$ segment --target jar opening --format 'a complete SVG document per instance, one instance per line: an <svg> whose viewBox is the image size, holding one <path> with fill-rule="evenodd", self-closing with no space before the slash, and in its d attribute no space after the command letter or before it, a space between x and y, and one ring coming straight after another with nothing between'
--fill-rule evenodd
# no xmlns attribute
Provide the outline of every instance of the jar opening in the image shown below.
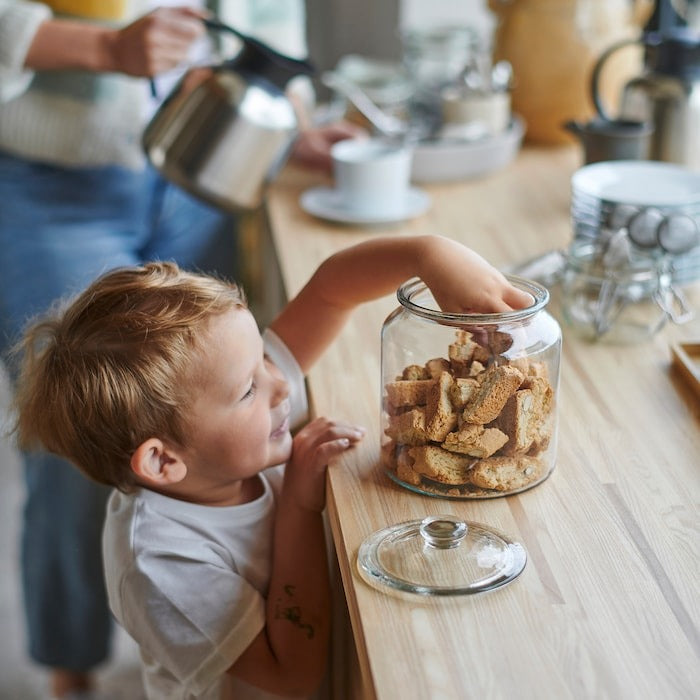
<svg viewBox="0 0 700 700"><path fill-rule="evenodd" d="M441 323L452 325L497 324L524 320L534 315L544 308L549 301L550 296L547 288L533 281L512 275L505 275L509 282L514 286L532 296L534 302L528 307L505 312L483 313L456 313L442 311L435 300L426 284L418 278L414 278L401 285L397 291L397 299L402 306L419 316Z"/></svg>

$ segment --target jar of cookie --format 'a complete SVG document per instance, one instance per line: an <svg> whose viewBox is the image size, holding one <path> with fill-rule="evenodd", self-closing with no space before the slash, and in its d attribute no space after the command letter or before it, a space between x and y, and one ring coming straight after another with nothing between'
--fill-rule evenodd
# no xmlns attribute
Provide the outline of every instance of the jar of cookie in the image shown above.
<svg viewBox="0 0 700 700"><path fill-rule="evenodd" d="M550 298L546 288L534 282L511 276L510 282L531 295L534 302L526 309L490 314L455 314L442 312L424 282L414 278L401 286L396 294L400 305L386 320L382 330L382 463L389 477L412 491L438 497L458 499L492 498L517 493L543 482L555 466L557 434L557 402L562 330L545 308Z"/></svg>

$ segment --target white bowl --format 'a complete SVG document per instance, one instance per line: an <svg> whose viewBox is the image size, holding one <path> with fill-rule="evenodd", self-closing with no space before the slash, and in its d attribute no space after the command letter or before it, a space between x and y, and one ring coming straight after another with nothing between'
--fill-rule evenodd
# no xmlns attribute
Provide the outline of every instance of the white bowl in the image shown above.
<svg viewBox="0 0 700 700"><path fill-rule="evenodd" d="M440 140L420 143L416 145L414 152L411 178L413 182L426 183L463 180L478 177L506 166L516 157L525 131L523 119L514 115L509 128L500 134L475 141Z"/></svg>

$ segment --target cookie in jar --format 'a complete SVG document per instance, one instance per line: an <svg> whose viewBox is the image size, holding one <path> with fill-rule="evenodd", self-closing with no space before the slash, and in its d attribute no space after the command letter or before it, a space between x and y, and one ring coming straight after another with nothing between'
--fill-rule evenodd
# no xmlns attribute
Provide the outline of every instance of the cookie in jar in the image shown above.
<svg viewBox="0 0 700 700"><path fill-rule="evenodd" d="M528 489L544 481L554 468L556 459L558 387L562 335L558 324L545 309L549 299L548 290L537 283L511 276L510 282L532 296L533 303L525 309L489 314L450 314L441 311L423 281L411 279L396 292L400 305L386 320L382 330L382 466L393 480L411 490L437 497L464 499L501 497Z"/></svg>

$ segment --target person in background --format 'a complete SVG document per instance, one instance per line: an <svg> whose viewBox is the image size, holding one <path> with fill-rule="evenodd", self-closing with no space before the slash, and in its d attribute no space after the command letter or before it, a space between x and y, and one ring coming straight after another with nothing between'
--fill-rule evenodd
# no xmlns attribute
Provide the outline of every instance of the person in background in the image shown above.
<svg viewBox="0 0 700 700"><path fill-rule="evenodd" d="M175 77L202 38L204 4L183 0L176 6L155 8L145 1L56 0L44 3L0 0L0 333L0 356L4 356L28 317L46 309L58 297L81 290L106 269L154 260L173 260L184 268L214 271L231 278L236 272L235 219L198 201L161 179L145 162L140 143L142 130L156 106L146 78ZM30 657L51 670L50 685L54 697L88 697L92 669L108 658L111 620L107 605L100 550L100 536L108 489L84 478L65 460L44 453L24 455L26 490L21 548L22 580ZM356 130L341 124L308 132L299 139L296 152L304 164L328 168L330 143L356 134ZM136 13L125 17L127 5Z"/></svg>
<svg viewBox="0 0 700 700"><path fill-rule="evenodd" d="M322 516L327 463L362 439L365 429L323 416L308 422L303 376L335 338L356 306L394 291L406 279L417 276L424 280L445 312L498 312L527 306L532 300L471 250L454 241L436 236L376 238L331 255L262 335L237 285L211 277L183 272L173 263L155 263L108 272L59 312L36 322L26 333L16 402L18 439L27 450L37 443L67 458L92 479L115 490L108 503L103 542L106 580L112 612L140 646L147 696L152 700L249 699L276 696L306 697L317 688L325 668L330 626L330 595ZM305 423L294 437L289 430Z"/></svg>

